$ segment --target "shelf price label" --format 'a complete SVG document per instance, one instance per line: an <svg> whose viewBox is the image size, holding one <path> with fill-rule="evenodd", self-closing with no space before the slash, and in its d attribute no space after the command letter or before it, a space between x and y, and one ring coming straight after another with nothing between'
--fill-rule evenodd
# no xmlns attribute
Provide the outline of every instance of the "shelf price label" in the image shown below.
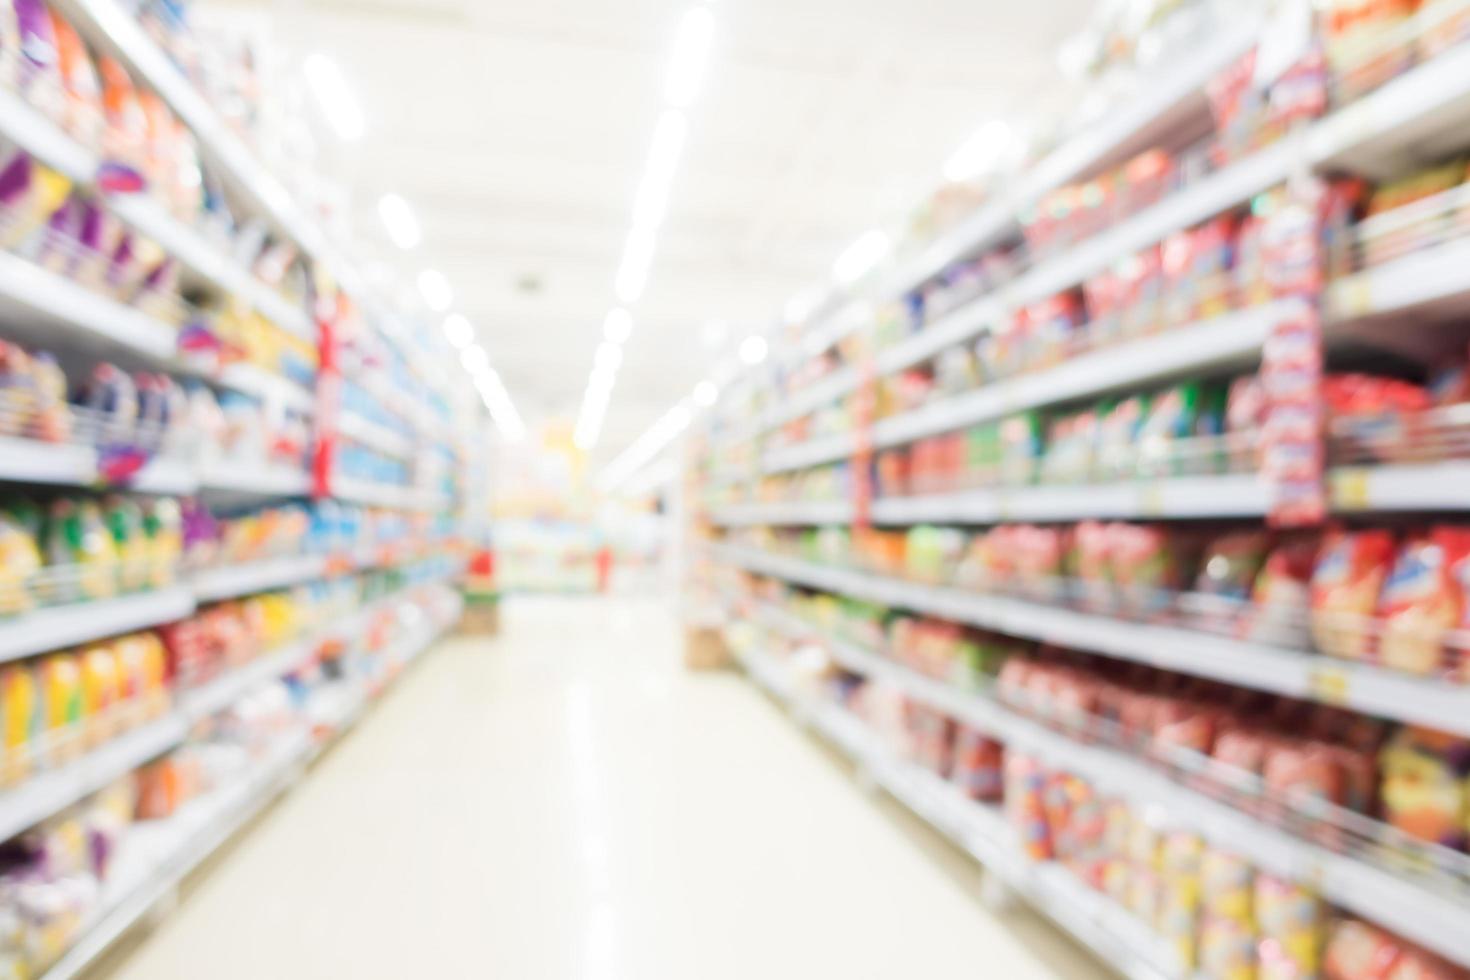
<svg viewBox="0 0 1470 980"><path fill-rule="evenodd" d="M1363 510L1369 506L1371 498L1368 473L1366 469L1357 468L1337 471L1332 476L1332 497L1335 508L1343 510Z"/></svg>
<svg viewBox="0 0 1470 980"><path fill-rule="evenodd" d="M1313 668L1309 677L1309 689L1313 699L1325 704L1343 706L1348 703L1351 691L1351 676L1345 669L1328 665L1321 665Z"/></svg>

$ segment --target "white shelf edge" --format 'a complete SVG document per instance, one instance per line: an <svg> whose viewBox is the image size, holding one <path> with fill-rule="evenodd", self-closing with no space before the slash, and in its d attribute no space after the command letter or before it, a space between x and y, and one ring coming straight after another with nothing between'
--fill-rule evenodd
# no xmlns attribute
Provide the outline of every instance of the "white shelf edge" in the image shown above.
<svg viewBox="0 0 1470 980"><path fill-rule="evenodd" d="M1096 350L1054 367L993 383L878 422L873 426L874 447L885 448L1031 409L1167 378L1193 370L1200 370L1257 357L1271 330L1291 313L1293 301L1279 301L1223 315Z"/></svg>
<svg viewBox="0 0 1470 980"><path fill-rule="evenodd" d="M940 522L990 524L1021 520L1050 521L1090 518L1149 518L1262 517L1270 510L1270 488L1255 474L1164 478L1095 485L1039 485L999 489L975 489L948 494L878 499L871 506L874 523L892 525Z"/></svg>
<svg viewBox="0 0 1470 980"><path fill-rule="evenodd" d="M337 420L337 427L340 434L377 452L399 459L412 457L414 450L414 445L410 439L354 413L342 412Z"/></svg>
<svg viewBox="0 0 1470 980"><path fill-rule="evenodd" d="M276 464L252 464L230 460L205 462L200 471L200 490L239 495L270 497L300 497L308 495L311 489L311 477L307 472Z"/></svg>
<svg viewBox="0 0 1470 980"><path fill-rule="evenodd" d="M1470 511L1470 461L1451 461L1435 463L1387 465L1337 468L1329 472L1329 487L1332 509L1339 513L1391 512Z"/></svg>
<svg viewBox="0 0 1470 980"><path fill-rule="evenodd" d="M1392 313L1407 312L1453 300L1470 304L1470 280L1464 272L1470 265L1470 239L1461 238L1378 265L1332 282L1325 292L1324 307L1328 321L1339 324L1367 319Z"/></svg>
<svg viewBox="0 0 1470 980"><path fill-rule="evenodd" d="M282 376L249 364L236 364L225 368L215 380L220 385L264 401L277 401L288 408L307 414L315 410L316 394L309 388Z"/></svg>
<svg viewBox="0 0 1470 980"><path fill-rule="evenodd" d="M0 618L0 662L7 662L175 621L189 616L195 609L194 597L186 588L172 587L165 589L108 599L43 608L16 617Z"/></svg>
<svg viewBox="0 0 1470 980"><path fill-rule="evenodd" d="M715 510L711 515L712 523L718 526L731 527L762 526L798 526L847 523L853 519L854 511L850 504L841 501L828 503L759 504L736 505Z"/></svg>
<svg viewBox="0 0 1470 980"><path fill-rule="evenodd" d="M197 602L203 603L295 585L322 577L326 569L326 560L323 556L308 555L264 560L242 565L231 565L199 572L194 576L192 587Z"/></svg>
<svg viewBox="0 0 1470 980"><path fill-rule="evenodd" d="M182 714L171 713L125 733L96 749L61 767L36 773L19 785L0 792L0 841L8 840L39 822L105 787L119 777L181 743L187 734L187 726Z"/></svg>
<svg viewBox="0 0 1470 980"><path fill-rule="evenodd" d="M180 698L180 711L187 719L194 720L208 717L226 709L260 686L294 670L310 658L317 648L316 638L311 636L288 643L283 647L263 655L202 686L183 693Z"/></svg>
<svg viewBox="0 0 1470 980"><path fill-rule="evenodd" d="M1025 638L1294 698L1319 701L1470 737L1470 688L1346 661L1188 629L1134 622L1036 602L922 584L834 568L742 548L716 546L715 559L757 573L813 588Z"/></svg>

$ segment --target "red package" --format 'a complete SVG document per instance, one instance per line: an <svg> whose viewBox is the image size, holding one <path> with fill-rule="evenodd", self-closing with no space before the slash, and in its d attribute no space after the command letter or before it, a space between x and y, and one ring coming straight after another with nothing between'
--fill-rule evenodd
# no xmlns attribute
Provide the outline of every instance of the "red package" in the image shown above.
<svg viewBox="0 0 1470 980"><path fill-rule="evenodd" d="M1095 521L1084 521L1076 526L1072 538L1072 563L1074 574L1082 586L1082 602L1090 608L1109 609L1113 606L1112 585L1111 540L1108 525Z"/></svg>
<svg viewBox="0 0 1470 980"><path fill-rule="evenodd" d="M1465 624L1466 599L1461 582L1454 575L1470 558L1470 529L1438 527L1427 536L1414 538L1404 544L1384 586L1377 610L1383 625L1378 649L1379 661L1385 666L1418 674L1437 675L1458 667L1447 648L1450 633Z"/></svg>
<svg viewBox="0 0 1470 980"><path fill-rule="evenodd" d="M1328 537L1318 558L1311 585L1311 635L1319 650L1329 655L1354 660L1367 660L1373 651L1372 617L1393 560L1394 538L1388 531L1336 531Z"/></svg>
<svg viewBox="0 0 1470 980"><path fill-rule="evenodd" d="M978 730L961 725L956 732L953 773L951 779L969 799L985 802L994 802L1002 799L1004 782L1004 749L1001 744Z"/></svg>

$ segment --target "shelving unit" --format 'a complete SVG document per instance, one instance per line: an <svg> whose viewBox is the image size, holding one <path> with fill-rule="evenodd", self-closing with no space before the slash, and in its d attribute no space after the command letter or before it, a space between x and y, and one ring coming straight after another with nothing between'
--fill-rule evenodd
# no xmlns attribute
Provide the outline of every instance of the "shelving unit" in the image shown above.
<svg viewBox="0 0 1470 980"><path fill-rule="evenodd" d="M865 631L934 626L936 636L915 645L962 633L987 655L1016 648L1026 664L1077 671L1078 699L1094 688L1157 697L1182 711L1207 704L1249 728L1229 706L1253 691L1377 718L1470 739L1470 686L1453 676L1458 641L1450 641L1415 674L1380 665L1372 651L1347 660L1310 649L1304 598L1298 630L1259 630L1248 620L1190 614L1187 594L1160 595L1168 610L1082 602L1077 591L1112 572L1025 569L984 589L916 578L937 563L956 580L993 560L992 576L1012 574L1000 550L1032 533L1050 563L1056 532L1003 526L1125 521L1168 542L1312 522L1281 507L1288 484L1266 459L1283 429L1229 429L1250 450L1189 468L1137 468L1141 476L1108 482L1115 468L1078 463L1079 482L1059 483L1041 446L1084 454L1085 423L1128 398L1191 380L1215 393L1235 375L1271 371L1282 327L1321 322L1321 355L1334 373L1367 363L1369 350L1397 358L1402 378L1465 341L1454 329L1470 318L1470 245L1458 235L1459 195L1390 214L1415 232L1383 240L1394 228L1329 228L1334 272L1349 258L1359 270L1266 302L1233 281L1231 303L1255 303L1195 320L1171 312L1114 325L1089 291L1144 251L1221 215L1243 215L1262 194L1310 173L1393 180L1465 149L1470 109L1470 43L1429 55L1378 87L1259 146L1216 131L1208 87L1277 26L1237 21L1137 79L1130 97L1018 173L992 180L975 212L831 301L800 331L776 331L769 364L732 383L730 391L770 390L774 397L724 397L695 473L705 478L702 522L714 537L695 564L727 594L726 621L746 672L806 725L850 755L866 775L1127 976L1194 980L1159 936L1057 863L1025 859L1013 824L891 748L855 714L818 696L813 648L827 652L831 696L869 707L867 682L882 705L910 704L989 737L1049 773L1076 776L1092 792L1240 856L1250 866L1469 968L1463 855L1412 863L1419 842L1391 827L1390 810L1343 810L1370 843L1356 849L1324 847L1331 828L1320 808L1289 831L1258 809L1230 805L1156 759L1150 732L1108 742L1003 702L990 686L938 680L845 640L833 620L851 616ZM1320 444L1326 521L1419 529L1470 516L1470 467L1455 420L1362 435L1305 436L1302 451ZM1152 204L1108 213L1127 180L1076 189L1102 199L1092 222L1064 222L1082 203L1055 203L1061 245L1046 247L1048 212L1033 225L1027 211L1064 186L1099 179L1152 147L1171 153L1181 172ZM1036 466L1025 485L999 485L996 456L1013 451ZM804 681L791 674L750 628L799 653ZM1084 654L1182 676L1171 678L1109 666ZM1303 716L1351 717L1278 701ZM1035 306L1066 293L1065 313ZM1373 266L1385 248L1416 249ZM1016 532L979 542L985 527ZM1203 750L1201 765L1228 769ZM812 615L798 619L772 597ZM1287 735L1263 721L1251 731ZM1361 630L1381 628L1371 609ZM983 343L967 362L959 349Z"/></svg>
<svg viewBox="0 0 1470 980"><path fill-rule="evenodd" d="M369 707L367 694L361 690L351 692L342 702L346 710L327 738L320 739L301 733L287 735L245 778L191 804L168 820L138 825L131 829L116 860L117 870L107 881L94 923L64 957L42 974L42 980L67 980L80 975L129 930L169 896L208 859L306 774L308 767L358 722ZM217 686L200 693L226 706L258 682L289 671L301 661L300 653L291 661L288 650L242 671L231 698L224 697L225 688ZM444 632L453 618L432 624L403 640L399 655L406 664L417 658Z"/></svg>
<svg viewBox="0 0 1470 980"><path fill-rule="evenodd" d="M158 95L197 146L209 206L188 204L148 167L122 158L9 81L0 92L0 138L67 179L90 219L105 211L108 229L144 240L167 261L137 272L111 252L98 261L120 281L93 282L52 257L83 249L84 235L58 232L41 259L23 243L0 253L0 339L51 356L75 405L43 404L41 397L1 401L0 467L1 505L21 501L47 524L23 528L42 559L40 571L5 578L5 613L0 615L0 661L18 685L86 671L134 670L145 656L159 690L146 707L132 689L108 717L88 700L74 726L31 740L38 766L0 790L0 841L70 812L147 763L164 763L208 738L231 742L243 736L205 723L290 676L293 694L280 710L301 725L246 771L223 774L216 789L164 820L132 823L80 936L59 961L37 973L53 980L79 975L296 779L329 742L359 719L398 672L455 625L462 605L453 588L466 512L455 462L480 400L452 388L450 345L382 300L348 253L330 241L313 204L297 200L237 128L140 22L146 16L115 0L60 0L54 6L94 53L113 55L138 88ZM105 508L106 535L148 534L180 569L172 587L102 598L88 578L88 599L61 605L46 583L82 572L93 557L102 583L111 571L132 588L124 557L90 552L74 559L54 546L57 524L95 500ZM314 624L242 662L236 636L228 664L209 651L168 677L159 659L175 639L268 609L284 611L280 623ZM269 546L305 553L266 560L193 566L216 552L180 548L197 515L207 534L311 528L299 541L269 540ZM376 401L406 424L392 428L344 411L344 384L372 386ZM413 473L402 487L343 479L344 472ZM147 171L130 191L110 182L130 162ZM347 346L358 345L357 376L335 375ZM150 116L149 161L161 129ZM167 388L143 372L179 382Z"/></svg>

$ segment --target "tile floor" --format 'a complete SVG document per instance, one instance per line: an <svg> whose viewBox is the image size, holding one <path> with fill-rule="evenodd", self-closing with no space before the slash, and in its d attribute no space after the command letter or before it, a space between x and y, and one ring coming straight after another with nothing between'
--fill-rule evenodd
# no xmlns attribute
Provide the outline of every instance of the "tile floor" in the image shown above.
<svg viewBox="0 0 1470 980"><path fill-rule="evenodd" d="M438 977L520 980L888 980L975 980L1085 980L1112 975L1027 911L992 913L979 901L979 870L891 803L863 794L840 764L738 675L690 675L679 666L678 630L663 606L628 600L526 599L510 605L499 640L452 640L429 654L377 710L193 887L176 910L107 966L116 980L367 980Z"/></svg>

